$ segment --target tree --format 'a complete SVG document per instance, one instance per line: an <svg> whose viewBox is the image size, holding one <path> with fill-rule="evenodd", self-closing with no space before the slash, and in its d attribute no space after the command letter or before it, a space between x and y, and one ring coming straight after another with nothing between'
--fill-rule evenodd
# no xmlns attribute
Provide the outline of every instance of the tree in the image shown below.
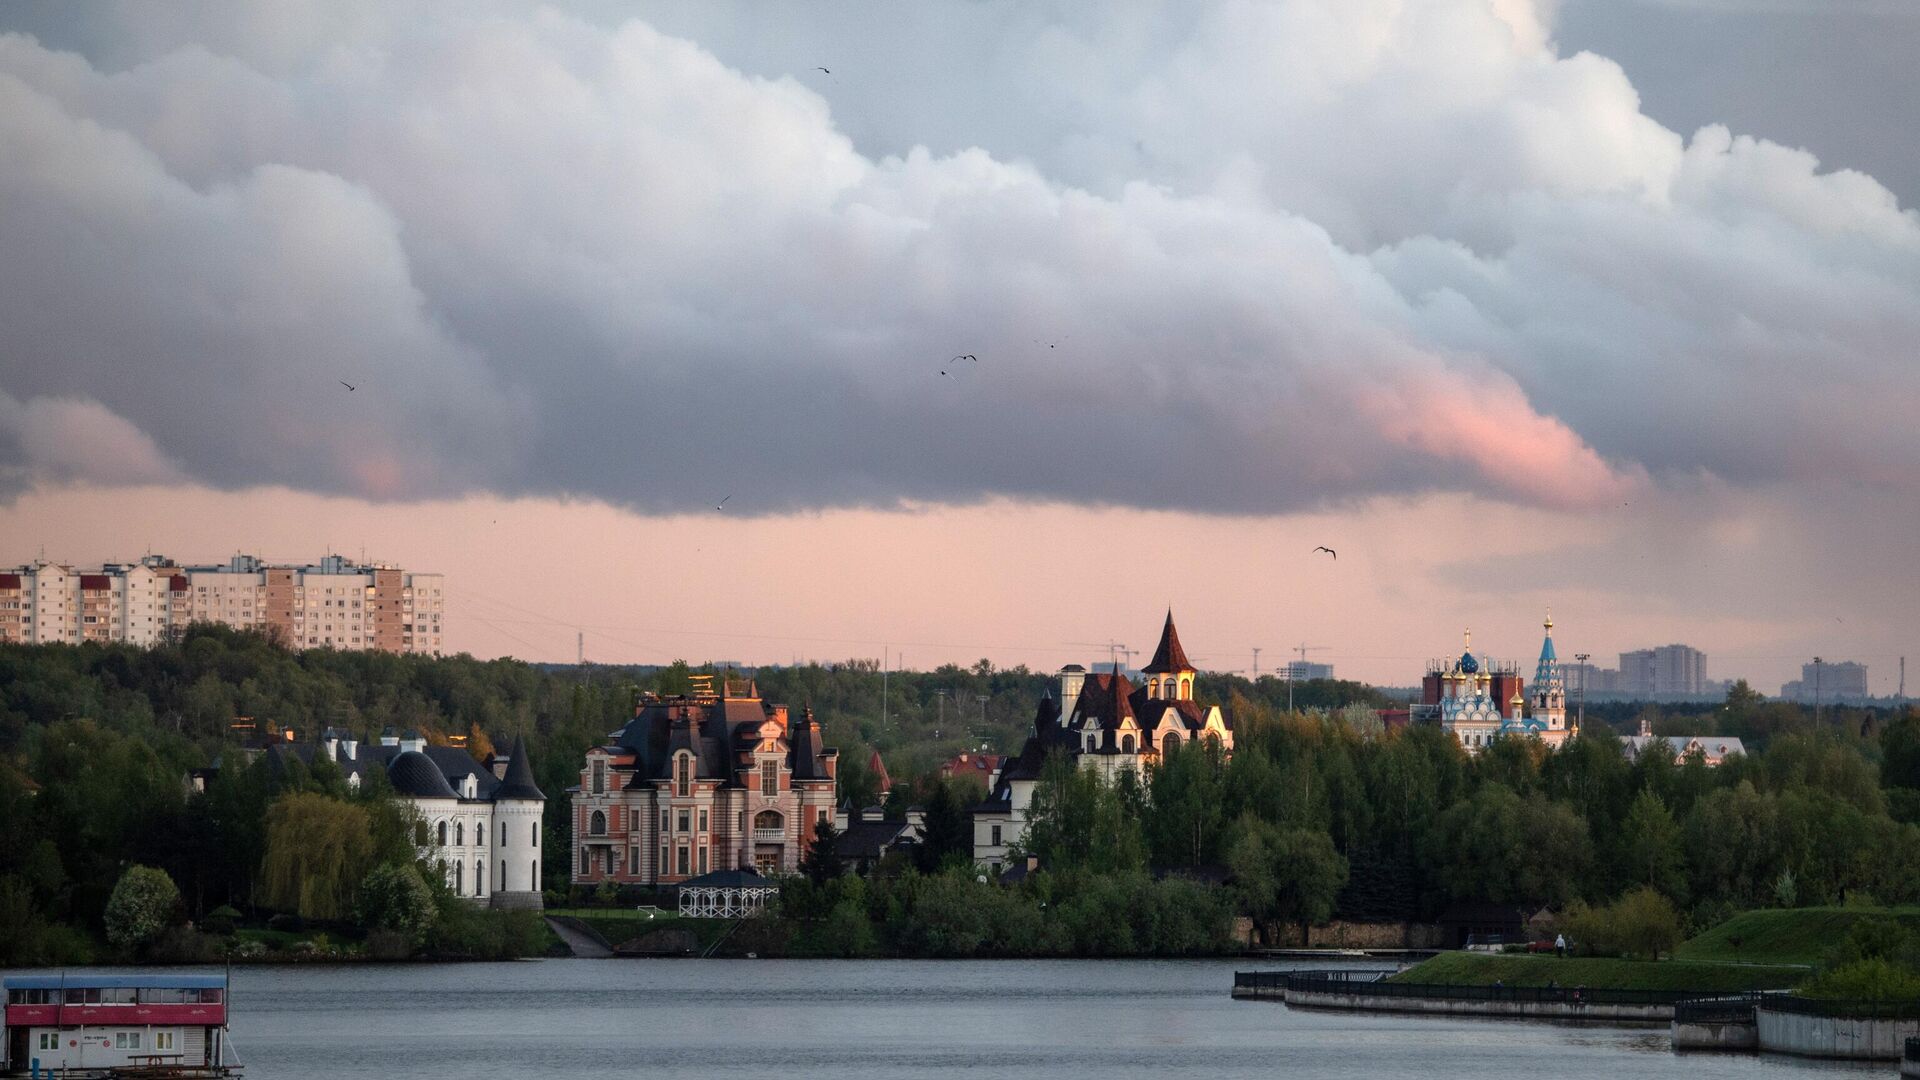
<svg viewBox="0 0 1920 1080"><path fill-rule="evenodd" d="M1305 926L1325 921L1331 916L1335 900L1348 877L1348 865L1323 831L1275 826L1246 814L1236 824L1237 837L1229 848L1228 859L1242 908L1257 922L1293 921Z"/></svg>
<svg viewBox="0 0 1920 1080"><path fill-rule="evenodd" d="M434 895L412 862L400 863L387 862L373 867L361 884L355 906L356 917L364 928L400 933L416 948L424 942L435 921L437 913Z"/></svg>
<svg viewBox="0 0 1920 1080"><path fill-rule="evenodd" d="M115 947L128 952L136 951L152 940L166 927L179 903L179 892L170 877L163 870L136 864L122 874L107 903L104 917L106 937Z"/></svg>
<svg viewBox="0 0 1920 1080"><path fill-rule="evenodd" d="M947 781L939 780L934 785L924 809L921 839L915 855L923 872L936 873L951 860L971 861L972 833L970 820Z"/></svg>
<svg viewBox="0 0 1920 1080"><path fill-rule="evenodd" d="M1683 899L1687 893L1681 831L1660 799L1650 790L1643 789L1635 799L1620 832L1620 853L1626 880L1653 887L1668 896Z"/></svg>
<svg viewBox="0 0 1920 1080"><path fill-rule="evenodd" d="M365 808L313 793L297 792L280 796L267 809L266 854L262 874L263 899L269 906L315 919L339 919L352 910L355 891L370 869L373 848L370 816Z"/></svg>
<svg viewBox="0 0 1920 1080"><path fill-rule="evenodd" d="M1630 953L1658 960L1663 952L1670 952L1681 940L1679 917L1671 901L1651 887L1640 886L1623 895L1612 907L1610 920L1621 947Z"/></svg>
<svg viewBox="0 0 1920 1080"><path fill-rule="evenodd" d="M803 855L799 868L800 872L815 885L822 885L842 875L844 869L837 851L839 832L830 819L816 824L812 841Z"/></svg>

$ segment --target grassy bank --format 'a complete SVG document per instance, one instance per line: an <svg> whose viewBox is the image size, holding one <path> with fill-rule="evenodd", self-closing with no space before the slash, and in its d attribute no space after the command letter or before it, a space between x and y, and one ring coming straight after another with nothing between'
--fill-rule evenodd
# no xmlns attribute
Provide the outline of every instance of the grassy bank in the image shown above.
<svg viewBox="0 0 1920 1080"><path fill-rule="evenodd" d="M1581 986L1598 989L1696 990L1722 992L1789 988L1806 977L1807 971L1792 967L1722 964L1676 960L1653 962L1606 958L1562 958L1534 955L1487 955L1452 952L1436 956L1391 978L1396 982L1484 986L1499 982L1509 986Z"/></svg>
<svg viewBox="0 0 1920 1080"><path fill-rule="evenodd" d="M560 908L546 910L545 915L574 917L590 927L615 948L657 931L676 930L690 932L696 941L695 951L704 952L730 925L728 920L682 918L674 913L616 908Z"/></svg>
<svg viewBox="0 0 1920 1080"><path fill-rule="evenodd" d="M1910 929L1920 929L1920 906L1885 908L1863 907L1820 907L1747 911L1681 944L1674 955L1683 960L1812 965L1821 962L1829 950L1845 939L1855 925L1866 919L1895 918Z"/></svg>

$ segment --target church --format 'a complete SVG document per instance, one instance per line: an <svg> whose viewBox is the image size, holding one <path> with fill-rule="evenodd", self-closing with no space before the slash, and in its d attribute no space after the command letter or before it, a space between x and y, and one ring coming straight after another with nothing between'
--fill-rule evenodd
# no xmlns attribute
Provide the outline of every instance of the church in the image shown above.
<svg viewBox="0 0 1920 1080"><path fill-rule="evenodd" d="M1006 759L985 801L972 808L975 860L996 873L1007 862L1009 848L1024 835L1027 810L1049 753L1066 754L1081 768L1096 770L1110 782L1126 769L1142 775L1163 755L1200 740L1212 742L1229 756L1234 746L1231 720L1217 705L1203 707L1193 698L1198 672L1188 659L1169 610L1157 648L1137 687L1116 665L1112 673L1088 672L1078 664L1060 670L1057 699L1050 692L1039 704L1032 732L1017 756Z"/></svg>
<svg viewBox="0 0 1920 1080"><path fill-rule="evenodd" d="M1464 652L1456 659L1431 663L1423 684L1425 704L1416 714L1452 734L1469 753L1480 753L1498 737L1521 736L1534 737L1556 748L1573 733L1567 722L1565 679L1559 666L1552 636L1553 622L1549 613L1544 623L1545 633L1534 675L1532 694L1527 693L1517 665L1480 659L1473 654L1469 630Z"/></svg>
<svg viewBox="0 0 1920 1080"><path fill-rule="evenodd" d="M572 880L577 884L655 885L680 883L719 871L753 871L768 877L796 872L819 824L834 820L838 751L822 745L820 726L809 709L793 718L787 706L763 703L753 682L725 679L717 691L709 677L695 677L700 684L688 695L643 696L631 721L586 754L579 787L572 788Z"/></svg>

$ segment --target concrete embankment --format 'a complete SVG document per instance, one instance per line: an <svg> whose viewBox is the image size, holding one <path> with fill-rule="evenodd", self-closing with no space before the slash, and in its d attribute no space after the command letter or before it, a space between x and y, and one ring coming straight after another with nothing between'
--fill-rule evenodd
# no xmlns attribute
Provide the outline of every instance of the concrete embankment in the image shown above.
<svg viewBox="0 0 1920 1080"><path fill-rule="evenodd" d="M1658 1024L1672 1021L1675 1003L1685 995L1671 992L1647 991L1587 990L1574 988L1506 987L1392 983L1384 982L1380 971L1316 971L1308 972L1237 972L1233 992L1235 998L1284 1001L1289 1007L1428 1015L1461 1015L1618 1024Z"/></svg>
<svg viewBox="0 0 1920 1080"><path fill-rule="evenodd" d="M1756 1012L1758 1049L1770 1052L1825 1058L1887 1060L1902 1059L1902 1075L1920 1063L1903 1059L1906 1040L1920 1035L1920 1018L1828 1017L1790 1009L1777 1009L1763 1003Z"/></svg>
<svg viewBox="0 0 1920 1080"><path fill-rule="evenodd" d="M576 958L611 958L614 954L614 949L602 936L581 920L567 916L546 916L545 921L557 936L568 946Z"/></svg>

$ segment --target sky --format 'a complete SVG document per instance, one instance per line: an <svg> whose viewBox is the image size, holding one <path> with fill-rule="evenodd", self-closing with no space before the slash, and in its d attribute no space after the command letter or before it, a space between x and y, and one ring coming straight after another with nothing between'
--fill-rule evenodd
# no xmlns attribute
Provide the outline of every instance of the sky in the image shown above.
<svg viewBox="0 0 1920 1080"><path fill-rule="evenodd" d="M1343 676L1406 685L1472 627L1477 653L1529 660L1550 608L1562 657L1684 641L1708 652L1708 675L1775 689L1813 655L1867 662L1875 692L1890 692L1914 636L1920 313L1920 150L1909 136L1920 7L1895 0L1281 0L1265 3L495 3L457 5L22 3L0 8L0 559L123 560L151 551L207 562L241 550L296 563L335 551L448 574L450 646L483 655L622 661L879 657L1055 667L1150 648L1168 606L1203 667L1268 671L1298 645Z"/></svg>

